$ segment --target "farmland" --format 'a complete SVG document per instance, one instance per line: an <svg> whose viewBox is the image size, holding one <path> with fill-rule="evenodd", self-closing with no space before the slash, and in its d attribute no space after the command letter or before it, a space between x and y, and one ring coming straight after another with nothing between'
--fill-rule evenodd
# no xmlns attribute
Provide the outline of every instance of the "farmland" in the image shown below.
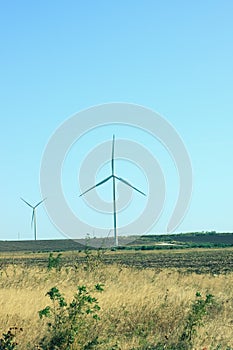
<svg viewBox="0 0 233 350"><path fill-rule="evenodd" d="M157 269L166 269L171 268L184 269L186 273L194 272L198 274L204 273L219 274L224 274L229 272L233 272L233 248L218 248L208 249L204 248L196 249L157 250L153 251L114 251L104 250L92 251L89 257L88 251L68 252L62 253L62 261L64 267L71 267L75 264L78 265L82 265L90 261L101 261L103 264L108 265L117 264L121 266L132 267L140 269L146 268ZM48 262L48 253L3 253L0 257L0 265L2 268L7 265L11 265L24 266L28 267L33 266L45 268Z"/></svg>
<svg viewBox="0 0 233 350"><path fill-rule="evenodd" d="M232 296L233 276L233 248L144 250L91 250L87 248L82 250L58 253L40 252L2 252L0 256L0 314L1 318L0 335L12 327L23 328L20 332L16 330L17 349L69 349L61 344L57 347L49 347L52 335L48 330L46 317L41 320L37 313L53 303L46 294L51 288L56 287L67 301L72 299L78 286L85 286L98 301L100 319L94 320L87 314L84 319L79 317L79 331L70 349L77 350L85 349L108 350L160 350L165 349L176 350L181 349L204 350L233 350L232 334L233 330L233 300ZM62 309L63 327L69 328L70 321L64 318L65 311ZM104 290L100 293L95 290L94 286L100 284ZM213 301L208 305L210 299L213 294Z"/></svg>
<svg viewBox="0 0 233 350"><path fill-rule="evenodd" d="M210 232L199 232L175 234L151 235L119 237L119 248L130 250L130 249L137 250L165 249L168 248L182 248L209 247L207 248L216 247L229 247L233 246L233 233L217 233L212 231ZM4 241L0 241L0 252L38 252L61 251L85 250L87 245L93 248L108 248L114 245L114 241L113 238L102 239L100 238L94 238L87 237L87 238L74 240L70 239L50 240L38 240ZM163 245L164 242L167 245Z"/></svg>

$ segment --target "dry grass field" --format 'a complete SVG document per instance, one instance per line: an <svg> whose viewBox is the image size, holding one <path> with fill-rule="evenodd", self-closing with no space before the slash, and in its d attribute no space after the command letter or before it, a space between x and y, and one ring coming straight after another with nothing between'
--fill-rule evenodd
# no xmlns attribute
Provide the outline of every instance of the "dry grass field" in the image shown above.
<svg viewBox="0 0 233 350"><path fill-rule="evenodd" d="M46 294L51 288L56 286L65 297L70 302L78 287L84 285L92 291L94 285L102 283L104 289L103 293L91 292L98 300L100 308L99 314L100 320L94 321L87 317L83 333L80 337L86 338L98 335L99 343L85 348L75 343L69 349L97 349L110 350L119 349L123 350L144 349L171 349L172 344L178 344L194 303L197 298L195 293L200 292L203 300L208 293L214 295L214 301L208 309L207 313L197 325L192 337L192 349L201 350L220 350L233 349L233 273L221 274L198 274L194 272L187 273L185 268L139 268L120 265L115 263L106 265L97 259L89 259L85 263L66 266L61 265L60 269L53 268L49 271L46 266L41 266L17 263L2 264L0 279L0 334L15 326L24 330L22 332L18 332L16 338L19 350L36 349L46 332L48 319L39 319L38 311L53 303ZM178 345L173 345L174 350L178 350ZM58 346L52 349L60 349ZM4 347L0 349L11 349ZM35 255L35 259L39 256Z"/></svg>

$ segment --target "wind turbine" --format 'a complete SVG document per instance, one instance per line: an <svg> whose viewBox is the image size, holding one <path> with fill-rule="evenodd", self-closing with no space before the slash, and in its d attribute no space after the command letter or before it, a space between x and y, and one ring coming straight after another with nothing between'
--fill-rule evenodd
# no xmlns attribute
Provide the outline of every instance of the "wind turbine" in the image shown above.
<svg viewBox="0 0 233 350"><path fill-rule="evenodd" d="M112 174L100 182L90 188L81 194L80 197L82 196L93 189L103 184L111 179L112 179L113 188L112 186L113 194L113 214L114 230L114 234L115 246L118 246L117 226L117 219L116 200L116 180L118 180L145 196L147 195L129 183L129 182L115 175L115 166L114 161L115 161L114 157L115 147L115 135L113 135L112 148L111 168Z"/></svg>
<svg viewBox="0 0 233 350"><path fill-rule="evenodd" d="M30 207L31 207L33 211L32 212L31 226L32 226L34 222L34 237L36 241L37 238L37 233L36 218L36 209L41 203L45 201L46 198L39 202L34 206L33 206L21 197L21 200L25 203Z"/></svg>

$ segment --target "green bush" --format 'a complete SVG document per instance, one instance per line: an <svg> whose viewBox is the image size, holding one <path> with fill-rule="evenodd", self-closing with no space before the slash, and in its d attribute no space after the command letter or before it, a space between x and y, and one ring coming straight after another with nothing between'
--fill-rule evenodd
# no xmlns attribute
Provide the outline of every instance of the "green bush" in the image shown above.
<svg viewBox="0 0 233 350"><path fill-rule="evenodd" d="M7 333L3 333L2 336L2 338L0 340L0 350L12 350L17 349L18 342L17 344L16 339L17 332L21 332L24 330L21 328L15 327L11 327L8 331Z"/></svg>
<svg viewBox="0 0 233 350"><path fill-rule="evenodd" d="M58 272L61 268L62 254L60 253L56 255L58 256L53 256L53 253L50 253L49 255L47 269L48 267L48 270L56 269Z"/></svg>
<svg viewBox="0 0 233 350"><path fill-rule="evenodd" d="M213 305L214 299L213 295L209 294L204 298L203 299L201 295L198 291L196 294L196 299L193 303L190 312L189 312L183 332L180 338L180 342L183 343L188 344L187 350L188 349L193 346L191 346L193 342L193 337L196 335L198 327L203 325L202 321L204 316L207 314L207 311L210 306Z"/></svg>
<svg viewBox="0 0 233 350"><path fill-rule="evenodd" d="M98 312L100 309L97 299L91 296L86 286L78 286L78 290L75 294L72 301L68 304L67 302L60 292L56 287L51 288L47 294L52 302L52 306L47 306L42 310L39 311L39 317L42 318L44 317L50 319L47 323L47 327L48 334L40 341L40 345L43 350L53 350L57 349L62 350L66 350L77 349L90 349L98 342L98 338L94 333L95 322L99 320ZM100 292L103 291L102 285L98 284L95 286L95 290Z"/></svg>

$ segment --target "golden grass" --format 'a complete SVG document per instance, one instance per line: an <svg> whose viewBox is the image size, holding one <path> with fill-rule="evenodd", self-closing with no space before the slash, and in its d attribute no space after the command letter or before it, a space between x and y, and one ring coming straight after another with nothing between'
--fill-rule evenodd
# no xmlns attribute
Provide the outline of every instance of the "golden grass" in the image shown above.
<svg viewBox="0 0 233 350"><path fill-rule="evenodd" d="M23 328L23 333L19 339L19 350L33 349L45 332L45 322L39 319L38 311L50 304L49 298L44 294L52 287L56 285L69 301L74 294L78 285L85 285L91 288L98 283L104 283L104 293L96 294L101 308L100 314L101 318L96 327L101 339L108 339L108 345L104 345L99 349L111 349L110 345L118 344L120 350L127 350L141 347L146 340L152 344L163 340L175 341L182 330L183 323L198 290L204 296L209 293L214 295L217 303L211 310L211 315L204 320L204 326L198 330L198 335L195 339L194 349L201 350L205 347L209 350L216 348L218 344L222 344L222 349L233 346L233 274L221 275L216 276L204 274L185 274L184 270L166 269L162 270L148 269L138 269L114 265L106 266L100 264L97 268L86 270L81 266L77 267L64 267L59 271L53 270L49 273L46 268L10 265L1 269L0 286L0 334L7 331L9 327L16 326Z"/></svg>

